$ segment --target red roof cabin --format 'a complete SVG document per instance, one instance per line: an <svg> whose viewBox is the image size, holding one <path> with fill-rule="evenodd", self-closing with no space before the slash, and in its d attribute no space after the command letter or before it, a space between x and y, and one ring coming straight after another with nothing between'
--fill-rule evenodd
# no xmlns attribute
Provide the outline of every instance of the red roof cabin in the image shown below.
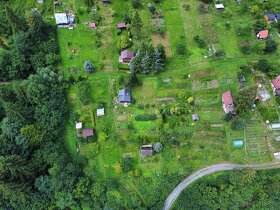
<svg viewBox="0 0 280 210"><path fill-rule="evenodd" d="M263 30L261 31L256 35L258 39L267 39L268 37L268 30Z"/></svg>
<svg viewBox="0 0 280 210"><path fill-rule="evenodd" d="M122 51L120 56L119 59L119 63L122 63L129 64L131 60L134 56L134 52L127 50L123 50L125 51Z"/></svg>
<svg viewBox="0 0 280 210"><path fill-rule="evenodd" d="M271 81L272 87L273 90L276 96L280 96L280 75L278 76L274 79Z"/></svg>
<svg viewBox="0 0 280 210"><path fill-rule="evenodd" d="M92 29L96 29L96 23L94 22L90 22L89 25L90 28Z"/></svg>
<svg viewBox="0 0 280 210"><path fill-rule="evenodd" d="M83 129L82 134L84 138L85 138L93 136L93 132L94 133L92 128L90 129Z"/></svg>
<svg viewBox="0 0 280 210"><path fill-rule="evenodd" d="M117 25L117 29L124 30L126 29L126 25L123 21L122 23L118 23Z"/></svg>
<svg viewBox="0 0 280 210"><path fill-rule="evenodd" d="M223 108L225 113L234 112L234 105L231 93L230 91L226 91L228 92L224 92L222 95Z"/></svg>

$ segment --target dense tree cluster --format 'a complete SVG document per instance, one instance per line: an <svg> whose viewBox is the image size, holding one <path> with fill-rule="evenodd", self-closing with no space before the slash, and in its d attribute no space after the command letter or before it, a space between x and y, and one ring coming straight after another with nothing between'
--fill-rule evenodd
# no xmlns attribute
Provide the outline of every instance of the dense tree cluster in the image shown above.
<svg viewBox="0 0 280 210"><path fill-rule="evenodd" d="M280 192L277 190L280 184L279 170L269 170L260 172L252 171L237 171L225 172L202 179L192 185L186 190L182 194L176 202L174 209L179 209L183 210L188 209L279 209L279 199Z"/></svg>
<svg viewBox="0 0 280 210"><path fill-rule="evenodd" d="M0 80L5 81L17 79L26 78L32 73L35 73L38 68L49 67L55 65L59 59L55 36L55 28L44 21L39 11L37 10L32 10L26 17L17 13L18 12L12 10L9 6L5 6L0 8L0 17L4 16L3 18L5 23L1 22L0 29L1 27L0 35L10 38L10 44L4 45L2 40L0 47L4 48L0 54Z"/></svg>
<svg viewBox="0 0 280 210"><path fill-rule="evenodd" d="M131 72L142 73L144 74L155 73L159 72L163 70L165 66L166 58L165 52L163 46L161 45L155 48L152 46L147 46L144 43L140 49L139 48L134 58L131 60L130 67Z"/></svg>
<svg viewBox="0 0 280 210"><path fill-rule="evenodd" d="M65 94L65 89L63 83L63 79L47 68L37 69L37 74L32 75L26 80L13 86L9 85L1 86L0 93L0 99L5 116L1 119L0 152L0 205L2 208L19 209L47 209L49 206L54 205L62 209L72 206L78 205L78 200L74 197L73 193L81 173L80 167L70 162L66 153L63 149L63 139L60 138L63 131L63 123L66 111Z"/></svg>
<svg viewBox="0 0 280 210"><path fill-rule="evenodd" d="M253 105L254 102L256 97L257 91L256 87L250 87L239 91L236 97L235 98L236 108L238 113L245 113L252 109Z"/></svg>

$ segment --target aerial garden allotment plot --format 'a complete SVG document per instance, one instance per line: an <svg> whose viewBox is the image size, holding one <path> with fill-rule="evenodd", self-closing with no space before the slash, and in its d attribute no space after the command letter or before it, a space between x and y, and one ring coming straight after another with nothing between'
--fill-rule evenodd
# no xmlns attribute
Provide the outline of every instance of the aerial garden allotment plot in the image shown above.
<svg viewBox="0 0 280 210"><path fill-rule="evenodd" d="M261 1L257 0L89 0L0 0L0 15L3 20L0 24L0 70L1 76L0 107L1 129L0 206L4 208L23 209L46 209L50 207L62 209L162 209L165 200L179 182L200 169L218 164L262 165L273 164L280 158L280 65L279 61L280 23L280 0ZM277 188L278 180L272 185ZM15 126L14 120L20 124Z"/></svg>
<svg viewBox="0 0 280 210"><path fill-rule="evenodd" d="M280 12L280 4L275 1L269 3L269 6L260 4L257 11L248 8L247 2L223 1L224 8L215 8L215 4L205 4L199 1L170 0L159 3L144 1L139 9L134 9L129 1L112 1L106 2L98 1L90 7L82 1L65 0L55 7L55 12L62 12L74 14L74 28L62 27L57 30L62 61L61 72L69 81L69 90L68 99L71 106L71 112L65 133L65 144L74 159L87 158L86 172L94 171L94 176L101 179L118 178L128 176L151 176L165 172L171 173L178 172L184 174L189 167L198 168L209 164L225 162L242 163L262 163L273 159L273 153L278 151L280 146L276 139L280 132L270 129L270 124L279 122L279 106L270 82L279 74L279 49L268 50L270 44L278 45L280 40L278 33L278 24L265 19L265 11ZM154 74L136 74L142 84L129 88L132 103L119 103L119 90L126 88L124 82L130 74L129 64L120 63L119 57L124 49L136 54L142 43L153 45L163 44L167 58L165 70ZM223 108L222 93L230 90L235 110L230 114L226 114ZM140 34L133 33L132 23L137 10L142 23ZM151 145L154 150L149 157L140 157L141 145ZM125 170L122 163L125 158L134 163L132 169ZM93 65L93 72L89 73L83 68L86 61ZM91 137L84 136L79 129L93 129ZM269 100L263 100L258 92L265 90L270 96ZM257 34L263 30L268 30L268 37L260 38ZM250 104L241 95L248 94L254 95ZM233 145L236 140L242 140L243 144L240 148ZM159 151L155 152L155 144L161 142ZM82 127L75 129L75 123L82 123ZM250 94L245 92L250 89L254 89ZM267 70L262 69L264 65L268 66ZM104 112L100 117L100 108Z"/></svg>

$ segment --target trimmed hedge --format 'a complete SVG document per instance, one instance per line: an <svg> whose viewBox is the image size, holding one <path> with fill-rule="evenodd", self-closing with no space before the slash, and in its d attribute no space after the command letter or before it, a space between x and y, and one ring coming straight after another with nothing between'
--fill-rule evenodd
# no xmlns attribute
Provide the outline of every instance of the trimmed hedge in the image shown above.
<svg viewBox="0 0 280 210"><path fill-rule="evenodd" d="M143 115L139 115L135 116L135 120L138 121L147 121L156 120L157 119L157 115L155 114L141 114Z"/></svg>

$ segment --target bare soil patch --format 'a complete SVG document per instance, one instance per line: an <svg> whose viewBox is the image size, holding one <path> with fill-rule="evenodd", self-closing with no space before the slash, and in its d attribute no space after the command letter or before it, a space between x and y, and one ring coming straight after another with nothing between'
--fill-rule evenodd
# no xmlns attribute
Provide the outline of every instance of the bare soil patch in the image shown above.
<svg viewBox="0 0 280 210"><path fill-rule="evenodd" d="M152 34L152 42L154 46L158 46L156 45L161 44L164 46L167 57L171 57L172 55L171 47L169 41L169 34L168 32L163 36L161 36L157 34Z"/></svg>
<svg viewBox="0 0 280 210"><path fill-rule="evenodd" d="M117 119L119 121L124 121L128 119L128 117L126 116L118 116Z"/></svg>
<svg viewBox="0 0 280 210"><path fill-rule="evenodd" d="M213 71L212 69L206 69L208 70L201 71L197 71L191 74L193 75L190 75L194 78L199 78L208 77L212 75Z"/></svg>

